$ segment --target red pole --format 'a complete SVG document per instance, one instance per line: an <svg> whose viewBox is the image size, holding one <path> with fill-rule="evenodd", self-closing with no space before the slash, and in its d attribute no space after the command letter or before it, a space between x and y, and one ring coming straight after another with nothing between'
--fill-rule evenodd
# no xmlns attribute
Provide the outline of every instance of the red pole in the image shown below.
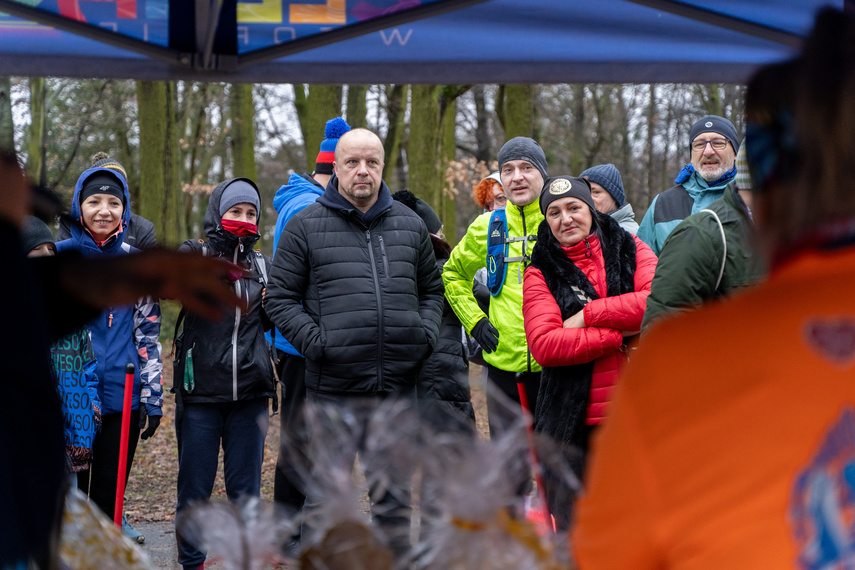
<svg viewBox="0 0 855 570"><path fill-rule="evenodd" d="M531 421L526 421L526 430L536 481L540 506L545 516L545 522L550 529L554 530L554 526L549 521L551 521L551 515L546 501L544 488L539 463L536 452L533 431L533 426ZM521 406L524 412L528 414L527 420L533 419L528 400L524 382L518 382L517 385Z"/></svg>
<svg viewBox="0 0 855 570"><path fill-rule="evenodd" d="M135 368L133 364L127 363L126 368L121 433L118 470L116 496L114 514L114 523L121 527L122 519L127 462L129 431L130 431L131 402L133 393L134 381L134 372Z"/></svg>

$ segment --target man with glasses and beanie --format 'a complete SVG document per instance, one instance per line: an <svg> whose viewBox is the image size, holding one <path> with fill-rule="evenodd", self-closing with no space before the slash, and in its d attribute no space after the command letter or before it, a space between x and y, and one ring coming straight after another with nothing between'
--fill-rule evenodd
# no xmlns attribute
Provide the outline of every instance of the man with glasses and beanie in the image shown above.
<svg viewBox="0 0 855 570"><path fill-rule="evenodd" d="M668 236L685 218L706 208L723 196L727 186L732 183L736 175L735 158L739 148L739 139L735 127L727 118L708 114L695 123L690 130L691 162L682 169L675 180L675 186L657 195L653 200L641 223L637 234L658 256Z"/></svg>

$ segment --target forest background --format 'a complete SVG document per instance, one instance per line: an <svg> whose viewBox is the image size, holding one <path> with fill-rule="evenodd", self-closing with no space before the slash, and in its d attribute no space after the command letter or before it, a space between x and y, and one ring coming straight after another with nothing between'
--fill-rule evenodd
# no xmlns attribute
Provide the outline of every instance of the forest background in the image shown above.
<svg viewBox="0 0 855 570"><path fill-rule="evenodd" d="M673 179L690 158L688 134L692 124L705 113L726 116L743 132L743 86L733 85L650 84L646 85L310 85L242 84L41 78L0 78L0 148L18 151L32 180L56 192L68 204L78 175L90 165L93 154L103 150L121 163L128 173L132 210L155 223L159 244L177 247L184 239L204 237L202 219L210 192L218 182L233 176L246 176L257 182L262 194L260 249L271 256L276 213L272 198L291 173L312 172L327 119L342 115L352 127L367 127L380 135L387 153L384 178L392 191L407 188L431 204L443 220L448 241L455 244L480 211L471 196L471 187L495 168L497 152L508 138L521 135L535 138L545 150L551 175L576 174L595 164L613 163L622 174L626 196L640 221L654 195L673 185Z"/></svg>

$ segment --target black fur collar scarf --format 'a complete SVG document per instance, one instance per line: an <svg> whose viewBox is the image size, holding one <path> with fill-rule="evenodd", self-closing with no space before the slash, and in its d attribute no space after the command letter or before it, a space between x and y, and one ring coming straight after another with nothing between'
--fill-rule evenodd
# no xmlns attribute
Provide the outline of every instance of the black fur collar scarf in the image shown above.
<svg viewBox="0 0 855 570"><path fill-rule="evenodd" d="M531 266L540 270L561 311L562 319L566 319L580 311L589 300L600 298L585 274L566 256L545 219L538 228L537 241L533 249ZM611 216L597 212L598 235L603 255L606 274L607 296L615 296L634 291L634 275L636 267L636 245L632 235L624 230Z"/></svg>

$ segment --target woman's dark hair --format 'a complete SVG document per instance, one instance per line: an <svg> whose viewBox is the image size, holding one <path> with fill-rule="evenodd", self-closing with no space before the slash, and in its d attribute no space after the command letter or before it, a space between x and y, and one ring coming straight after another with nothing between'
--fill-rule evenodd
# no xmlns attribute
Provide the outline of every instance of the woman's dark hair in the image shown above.
<svg viewBox="0 0 855 570"><path fill-rule="evenodd" d="M791 61L764 67L749 82L745 104L746 118L749 125L748 149L749 159L760 150L764 150L766 177L753 171L758 158L752 161L752 174L755 178L757 220L766 249L774 255L790 249L831 222L855 218L855 193L852 181L852 167L855 161L855 14L827 8L820 12L800 56ZM759 126L757 138L750 137L752 125ZM768 148L759 150L755 144Z"/></svg>

